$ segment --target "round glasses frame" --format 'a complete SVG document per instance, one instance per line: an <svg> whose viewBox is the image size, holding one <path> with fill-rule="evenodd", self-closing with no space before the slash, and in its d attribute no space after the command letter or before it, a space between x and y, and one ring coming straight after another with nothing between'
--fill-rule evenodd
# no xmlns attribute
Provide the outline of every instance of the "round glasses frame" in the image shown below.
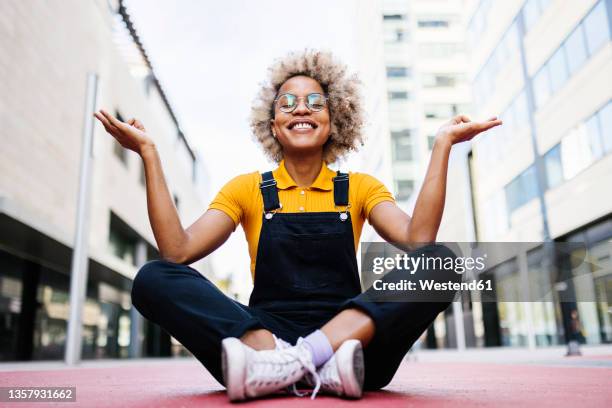
<svg viewBox="0 0 612 408"><path fill-rule="evenodd" d="M298 101L290 108L285 108L279 107L279 111L286 113L291 113L296 109L299 104L301 99L305 99L305 105L310 111L314 112L318 112L324 110L327 105L328 100L328 96L322 93L314 92L316 93L311 93L305 96L299 97L293 94L289 93L284 93L277 96L274 100L275 107L282 96L289 95L293 97ZM321 96L323 103L320 108L315 108L312 104L308 102L309 98L313 95Z"/></svg>

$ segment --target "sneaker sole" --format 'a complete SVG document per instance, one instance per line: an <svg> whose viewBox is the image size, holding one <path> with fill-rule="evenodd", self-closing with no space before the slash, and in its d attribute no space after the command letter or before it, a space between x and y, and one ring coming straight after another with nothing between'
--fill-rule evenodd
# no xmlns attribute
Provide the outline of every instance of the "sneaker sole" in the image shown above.
<svg viewBox="0 0 612 408"><path fill-rule="evenodd" d="M339 374L343 388L344 396L350 398L361 398L363 389L364 375L364 362L362 346L359 340L352 339L344 342L336 352L335 356Z"/></svg>
<svg viewBox="0 0 612 408"><path fill-rule="evenodd" d="M227 338L222 341L222 354L221 358L223 379L225 384L230 401L239 401L245 399L246 360L244 346L238 338Z"/></svg>

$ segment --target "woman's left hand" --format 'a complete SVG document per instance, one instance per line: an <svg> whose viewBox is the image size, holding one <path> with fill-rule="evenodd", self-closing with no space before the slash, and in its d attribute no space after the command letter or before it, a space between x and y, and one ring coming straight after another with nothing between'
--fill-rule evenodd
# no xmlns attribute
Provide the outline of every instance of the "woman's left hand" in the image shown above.
<svg viewBox="0 0 612 408"><path fill-rule="evenodd" d="M440 127L436 136L436 139L449 143L452 145L470 140L480 133L502 124L502 121L495 116L483 122L474 122L464 115L457 115Z"/></svg>

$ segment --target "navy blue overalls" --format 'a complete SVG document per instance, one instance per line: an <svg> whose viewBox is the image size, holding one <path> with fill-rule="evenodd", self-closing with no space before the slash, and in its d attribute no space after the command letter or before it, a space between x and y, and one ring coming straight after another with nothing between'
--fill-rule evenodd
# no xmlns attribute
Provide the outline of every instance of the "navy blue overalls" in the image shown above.
<svg viewBox="0 0 612 408"><path fill-rule="evenodd" d="M275 181L271 171L262 175L261 189L264 207L264 211L256 259L254 289L250 298L249 306L280 316L305 327L306 331L318 328L337 313L339 306L348 299L360 295L361 289L355 253L353 231L348 202L349 175L338 172L333 181L335 206L340 211L330 212L288 213L276 212L281 206ZM292 336L287 340L293 342L298 340Z"/></svg>
<svg viewBox="0 0 612 408"><path fill-rule="evenodd" d="M143 316L159 325L193 353L219 382L223 382L220 365L221 341L227 337L240 337L248 330L264 328L292 344L322 326L342 309L357 308L368 314L375 322L376 334L365 350L365 389L378 389L388 384L406 353L414 342L449 303L374 302L368 299L368 291L361 293L351 219L349 211L349 175L339 172L333 180L335 204L338 212L282 213L275 181L271 171L262 175L260 187L264 208L256 261L254 287L248 307L227 297L211 282L192 267L161 260L150 261L141 268L134 280L132 290L132 302ZM446 251L444 255L454 256L447 248L434 246L419 249L424 252Z"/></svg>

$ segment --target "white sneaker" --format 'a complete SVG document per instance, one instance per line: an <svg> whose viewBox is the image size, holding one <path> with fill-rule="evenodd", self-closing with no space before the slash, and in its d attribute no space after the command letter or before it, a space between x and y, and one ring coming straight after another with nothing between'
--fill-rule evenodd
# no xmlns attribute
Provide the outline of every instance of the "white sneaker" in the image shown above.
<svg viewBox="0 0 612 408"><path fill-rule="evenodd" d="M351 339L345 341L328 361L317 370L321 385L321 392L349 398L361 398L363 389L364 375L364 362L362 346L359 340ZM316 380L310 375L306 374L304 380L308 385L312 385Z"/></svg>
<svg viewBox="0 0 612 408"><path fill-rule="evenodd" d="M310 350L299 341L297 345L279 350L263 350L257 351L246 345L236 338L227 338L222 341L222 364L223 376L228 396L231 401L237 401L269 394L294 384L304 377L305 373L310 373L313 377L315 383L319 384L318 378ZM315 394L318 389L315 385Z"/></svg>
<svg viewBox="0 0 612 408"><path fill-rule="evenodd" d="M278 350L283 350L283 349L291 347L291 344L288 342L278 337L274 334L272 334L273 337L275 341L275 349Z"/></svg>

